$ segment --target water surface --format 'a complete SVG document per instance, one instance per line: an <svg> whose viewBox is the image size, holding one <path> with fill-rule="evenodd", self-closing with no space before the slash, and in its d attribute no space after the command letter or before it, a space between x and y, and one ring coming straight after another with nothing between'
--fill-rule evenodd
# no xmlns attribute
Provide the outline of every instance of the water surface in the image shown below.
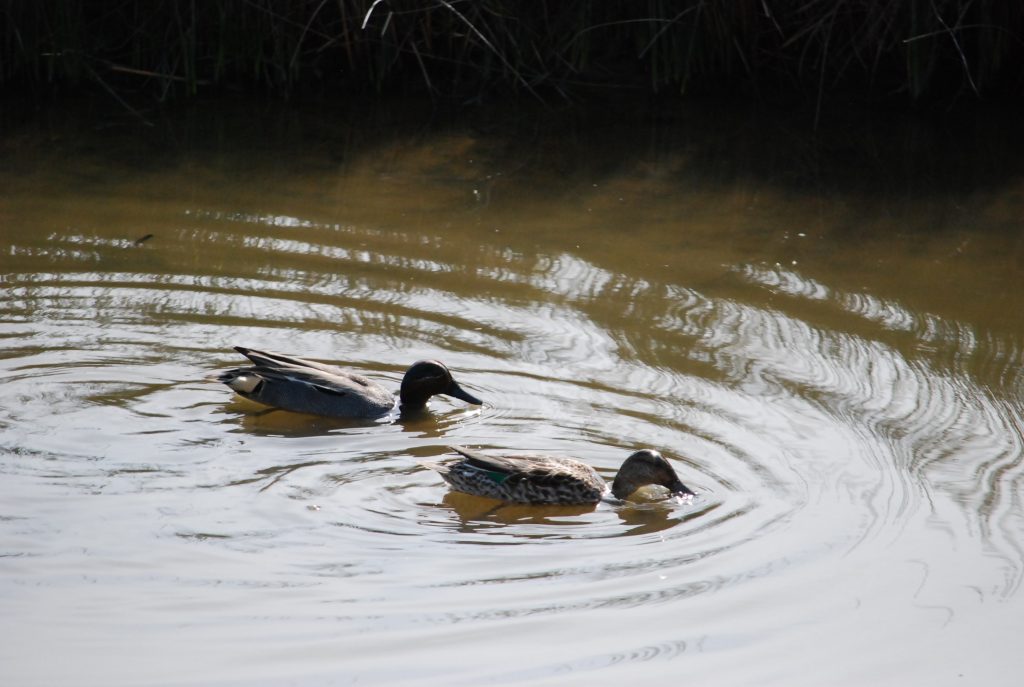
<svg viewBox="0 0 1024 687"><path fill-rule="evenodd" d="M914 121L812 135L799 126L734 112L639 121L410 121L375 114L247 109L140 123L115 118L45 117L7 127L0 183L0 682L19 685L542 684L679 679L713 685L1016 684L1024 619L1022 490L1023 178L1013 168L1021 150L999 121L957 135ZM634 447L661 449L699 496L692 502L560 509L513 507L451 493L420 461L440 459L451 444L576 454L609 477ZM239 399L207 376L242 362L231 346L251 345L343 364L394 388L413 360L438 357L485 407L436 396L429 413L391 423L349 423L271 412Z"/></svg>

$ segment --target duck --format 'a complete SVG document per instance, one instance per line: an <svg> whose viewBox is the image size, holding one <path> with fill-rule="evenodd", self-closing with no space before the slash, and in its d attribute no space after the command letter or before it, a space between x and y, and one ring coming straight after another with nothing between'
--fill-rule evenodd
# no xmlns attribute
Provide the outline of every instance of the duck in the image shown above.
<svg viewBox="0 0 1024 687"><path fill-rule="evenodd" d="M442 463L423 463L427 467L434 470L456 491L518 504L580 505L595 504L610 497L623 501L641 487L653 484L665 486L673 495L691 497L696 494L682 483L671 464L656 450L645 448L632 453L622 465L610 487L592 466L574 458L535 454L513 455L489 455L461 446L450 446L461 457Z"/></svg>
<svg viewBox="0 0 1024 687"><path fill-rule="evenodd" d="M403 411L423 409L432 395L444 394L474 405L482 405L483 401L463 389L453 378L448 368L437 360L416 361L404 374L397 402L392 392L365 377L338 367L284 354L236 346L235 350L250 360L254 366L231 369L220 373L215 378L244 398L278 409L327 417L359 419L378 418L388 414L397 408Z"/></svg>

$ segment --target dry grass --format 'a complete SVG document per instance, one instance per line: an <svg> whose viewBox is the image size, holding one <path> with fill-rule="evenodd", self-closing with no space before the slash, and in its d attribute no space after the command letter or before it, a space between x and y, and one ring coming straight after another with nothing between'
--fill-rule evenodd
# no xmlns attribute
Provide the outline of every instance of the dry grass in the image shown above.
<svg viewBox="0 0 1024 687"><path fill-rule="evenodd" d="M529 93L540 98L567 96L584 89L628 89L629 93L678 93L704 91L801 91L822 98L836 89L915 99L963 95L1019 97L1024 83L1024 3L989 0L625 0L602 2L583 0L233 0L123 0L101 3L78 0L0 0L0 85L46 93L73 88L101 88L120 95L140 91L163 100L217 90L257 90L279 94L425 91L436 95L465 97L500 90Z"/></svg>

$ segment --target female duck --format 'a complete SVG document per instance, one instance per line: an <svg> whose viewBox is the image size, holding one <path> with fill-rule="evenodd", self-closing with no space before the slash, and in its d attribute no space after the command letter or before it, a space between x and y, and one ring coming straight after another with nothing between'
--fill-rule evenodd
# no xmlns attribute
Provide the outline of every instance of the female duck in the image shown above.
<svg viewBox="0 0 1024 687"><path fill-rule="evenodd" d="M362 376L337 367L286 355L235 346L237 351L251 360L255 366L227 370L216 377L243 397L266 405L290 411L339 418L374 418L389 414L396 406L394 395L385 388ZM433 394L445 394L475 405L481 405L482 401L465 391L456 383L447 367L438 361L428 360L414 363L405 374L401 384L399 406L404 410L422 409Z"/></svg>
<svg viewBox="0 0 1024 687"><path fill-rule="evenodd" d="M576 459L541 455L522 455L490 456L458 446L452 446L463 458L440 464L424 463L439 473L443 479L457 491L514 503L566 505L594 504L609 494L618 499L625 499L642 486L657 484L666 487L673 495L686 496L695 494L681 482L672 466L658 451L647 449L636 451L623 463L610 488L592 467Z"/></svg>

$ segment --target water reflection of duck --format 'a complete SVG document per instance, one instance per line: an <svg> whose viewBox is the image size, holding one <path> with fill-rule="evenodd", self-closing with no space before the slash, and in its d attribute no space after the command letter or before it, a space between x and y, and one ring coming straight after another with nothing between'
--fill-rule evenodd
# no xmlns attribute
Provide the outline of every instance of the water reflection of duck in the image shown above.
<svg viewBox="0 0 1024 687"><path fill-rule="evenodd" d="M610 488L593 467L576 459L542 455L515 455L491 456L459 446L452 446L463 458L443 463L423 463L437 471L448 484L457 491L514 503L567 505L596 503L609 494L618 499L625 499L642 487L653 484L665 487L674 495L689 496L695 494L681 482L672 466L658 451L647 449L636 451L623 463Z"/></svg>
<svg viewBox="0 0 1024 687"><path fill-rule="evenodd" d="M386 388L362 376L337 367L286 355L235 346L237 351L251 360L255 366L228 370L215 377L243 397L273 407L291 411L338 418L371 418L384 416L396 408L396 398ZM432 395L445 394L478 406L483 402L465 391L456 383L447 367L438 361L428 360L414 363L405 373L401 385L398 406L405 410L422 409Z"/></svg>
<svg viewBox="0 0 1024 687"><path fill-rule="evenodd" d="M691 519L701 517L714 508L716 504L704 505L698 510L688 509L681 511L664 498L664 487L652 487L651 492L660 489L662 493L659 501L637 502L637 496L643 489L632 495L628 501L621 501L612 511L624 527L608 530L609 521L594 516L598 504L593 503L568 505L552 504L526 504L505 502L448 489L439 505L455 514L459 521L458 529L463 532L487 532L497 524L517 526L513 536L521 538L575 537L574 530L579 527L588 528L586 536L604 537L609 536L643 535L664 531Z"/></svg>

